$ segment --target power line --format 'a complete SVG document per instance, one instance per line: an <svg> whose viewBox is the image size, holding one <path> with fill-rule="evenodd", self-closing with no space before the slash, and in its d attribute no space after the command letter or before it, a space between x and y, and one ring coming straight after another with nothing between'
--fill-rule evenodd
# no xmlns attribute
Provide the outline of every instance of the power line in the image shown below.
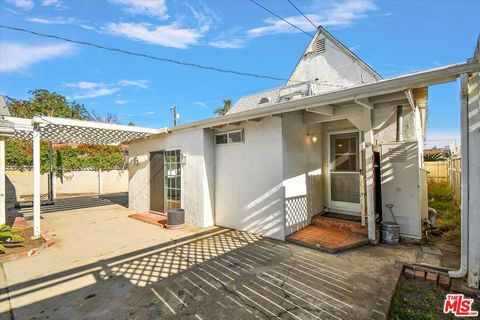
<svg viewBox="0 0 480 320"><path fill-rule="evenodd" d="M249 1L260 7L266 11L273 15L279 19L285 22L291 26L304 33L312 38L315 36L292 23L285 19L280 16L262 5L254 0L251 0Z"/></svg>
<svg viewBox="0 0 480 320"><path fill-rule="evenodd" d="M140 57L146 58L158 61L170 63L207 70L238 75L279 81L288 81L288 79L273 76L250 73L210 66L201 65L199 64L159 57L143 53L137 52L111 47L101 45L85 41L76 40L55 35L43 33L22 28L7 26L0 24L0 28L8 29L9 30L27 33L38 36L60 40L68 42L92 47L104 50Z"/></svg>
<svg viewBox="0 0 480 320"><path fill-rule="evenodd" d="M287 0L305 19L309 22L310 22L315 29L318 29L318 26L315 25L301 10L296 6L295 5L292 1L288 0Z"/></svg>

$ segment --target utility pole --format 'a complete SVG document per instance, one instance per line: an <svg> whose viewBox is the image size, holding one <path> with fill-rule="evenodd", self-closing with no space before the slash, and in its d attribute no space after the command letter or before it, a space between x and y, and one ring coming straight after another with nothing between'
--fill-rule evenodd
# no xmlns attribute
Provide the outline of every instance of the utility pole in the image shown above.
<svg viewBox="0 0 480 320"><path fill-rule="evenodd" d="M179 112L178 114L177 112L177 108L175 105L171 107L170 110L173 114L173 118L174 126L178 125L177 124L177 120L181 119L180 118Z"/></svg>

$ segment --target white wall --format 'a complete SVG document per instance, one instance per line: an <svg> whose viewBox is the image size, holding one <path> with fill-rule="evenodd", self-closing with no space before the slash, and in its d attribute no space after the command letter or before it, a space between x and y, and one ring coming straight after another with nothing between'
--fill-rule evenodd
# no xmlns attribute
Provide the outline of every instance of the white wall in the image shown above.
<svg viewBox="0 0 480 320"><path fill-rule="evenodd" d="M186 214L186 222L195 225L204 227L213 225L214 209L212 205L214 196L213 183L214 176L213 171L213 136L211 130L205 129L196 129L187 131L177 132L170 134L166 134L132 142L129 147L129 208L141 212L150 212L150 171L149 162L150 152L172 149L180 149L186 157L186 164L182 165L182 185L181 204ZM134 157L138 158L138 166L133 163Z"/></svg>
<svg viewBox="0 0 480 320"><path fill-rule="evenodd" d="M56 173L54 188L57 199L65 196L86 195L99 194L99 186L98 182L99 176L99 171L84 171L65 171L61 177ZM30 170L23 171L13 170L6 171L7 183L7 197L10 203L30 199L33 193L33 172ZM101 194L128 192L128 170L109 170L101 172L102 186ZM41 174L41 195L47 195L48 191L48 173Z"/></svg>
<svg viewBox="0 0 480 320"><path fill-rule="evenodd" d="M331 41L322 34L318 34L318 39L325 38L326 44L326 51L317 55L315 51L315 42L316 38L311 42L292 74L290 79L289 84L295 84L295 81L312 81L318 78L315 90L316 94L358 84L374 82L375 78L370 71L366 69L351 57L345 53Z"/></svg>
<svg viewBox="0 0 480 320"><path fill-rule="evenodd" d="M282 161L282 119L278 117L269 117L256 122L242 122L241 126L225 127L221 131L243 128L245 133L245 142L237 144L217 145L215 149L215 191L216 225L238 229L261 234L277 239L284 240L284 193L282 183L283 178Z"/></svg>
<svg viewBox="0 0 480 320"><path fill-rule="evenodd" d="M282 115L283 162L283 184L285 189L286 231L287 235L307 226L311 223L312 216L322 211L324 204L322 160L322 128L321 124L304 125L303 120L303 112L295 112ZM317 137L317 143L313 142L311 137L306 134L315 134Z"/></svg>

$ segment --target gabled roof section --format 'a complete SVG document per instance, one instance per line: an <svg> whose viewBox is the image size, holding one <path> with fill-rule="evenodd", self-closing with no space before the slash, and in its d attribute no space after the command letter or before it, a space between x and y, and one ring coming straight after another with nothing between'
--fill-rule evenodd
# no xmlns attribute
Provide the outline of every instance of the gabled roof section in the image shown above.
<svg viewBox="0 0 480 320"><path fill-rule="evenodd" d="M330 91L353 86L365 83L375 82L382 79L380 75L332 35L326 31L323 27L319 27L315 35L303 53L288 80L285 86L246 96L239 99L226 114L233 114L239 112L246 111L269 106L274 103L285 101L298 99L306 96L319 94Z"/></svg>
<svg viewBox="0 0 480 320"><path fill-rule="evenodd" d="M292 82L292 78L301 62L303 58L307 55L310 48L314 47L314 45L317 40L322 35L335 45L338 49L342 52L347 55L355 61L364 69L369 73L377 80L381 80L382 76L378 73L369 65L358 56L354 53L346 46L325 29L324 27L320 26L314 36L310 43L305 50L296 65L289 78L289 82Z"/></svg>

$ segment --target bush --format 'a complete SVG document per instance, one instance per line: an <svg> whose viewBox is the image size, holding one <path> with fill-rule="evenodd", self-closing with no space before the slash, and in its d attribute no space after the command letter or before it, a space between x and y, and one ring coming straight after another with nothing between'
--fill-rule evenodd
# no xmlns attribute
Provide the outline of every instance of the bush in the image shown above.
<svg viewBox="0 0 480 320"><path fill-rule="evenodd" d="M14 228L13 228L5 224L1 224L3 225L0 225L0 251L4 251L3 252L7 251L7 250L4 245L5 244L13 241L17 242L21 242L25 240L21 237L22 236L15 234L21 230Z"/></svg>
<svg viewBox="0 0 480 320"><path fill-rule="evenodd" d="M438 212L437 223L438 228L445 232L445 235L448 240L459 242L460 238L461 219L460 218L460 209L454 201L453 192L448 183L440 182L429 183L428 187L429 201L429 206L435 209Z"/></svg>
<svg viewBox="0 0 480 320"><path fill-rule="evenodd" d="M86 168L101 169L108 169L122 167L126 160L126 156L122 151L120 147L110 146L82 145L65 145L53 149L53 166L54 170L73 170ZM31 142L27 141L13 140L7 140L6 147L6 164L10 166L18 167L33 166L33 152ZM49 145L45 142L41 142L41 171L45 172L49 171Z"/></svg>

